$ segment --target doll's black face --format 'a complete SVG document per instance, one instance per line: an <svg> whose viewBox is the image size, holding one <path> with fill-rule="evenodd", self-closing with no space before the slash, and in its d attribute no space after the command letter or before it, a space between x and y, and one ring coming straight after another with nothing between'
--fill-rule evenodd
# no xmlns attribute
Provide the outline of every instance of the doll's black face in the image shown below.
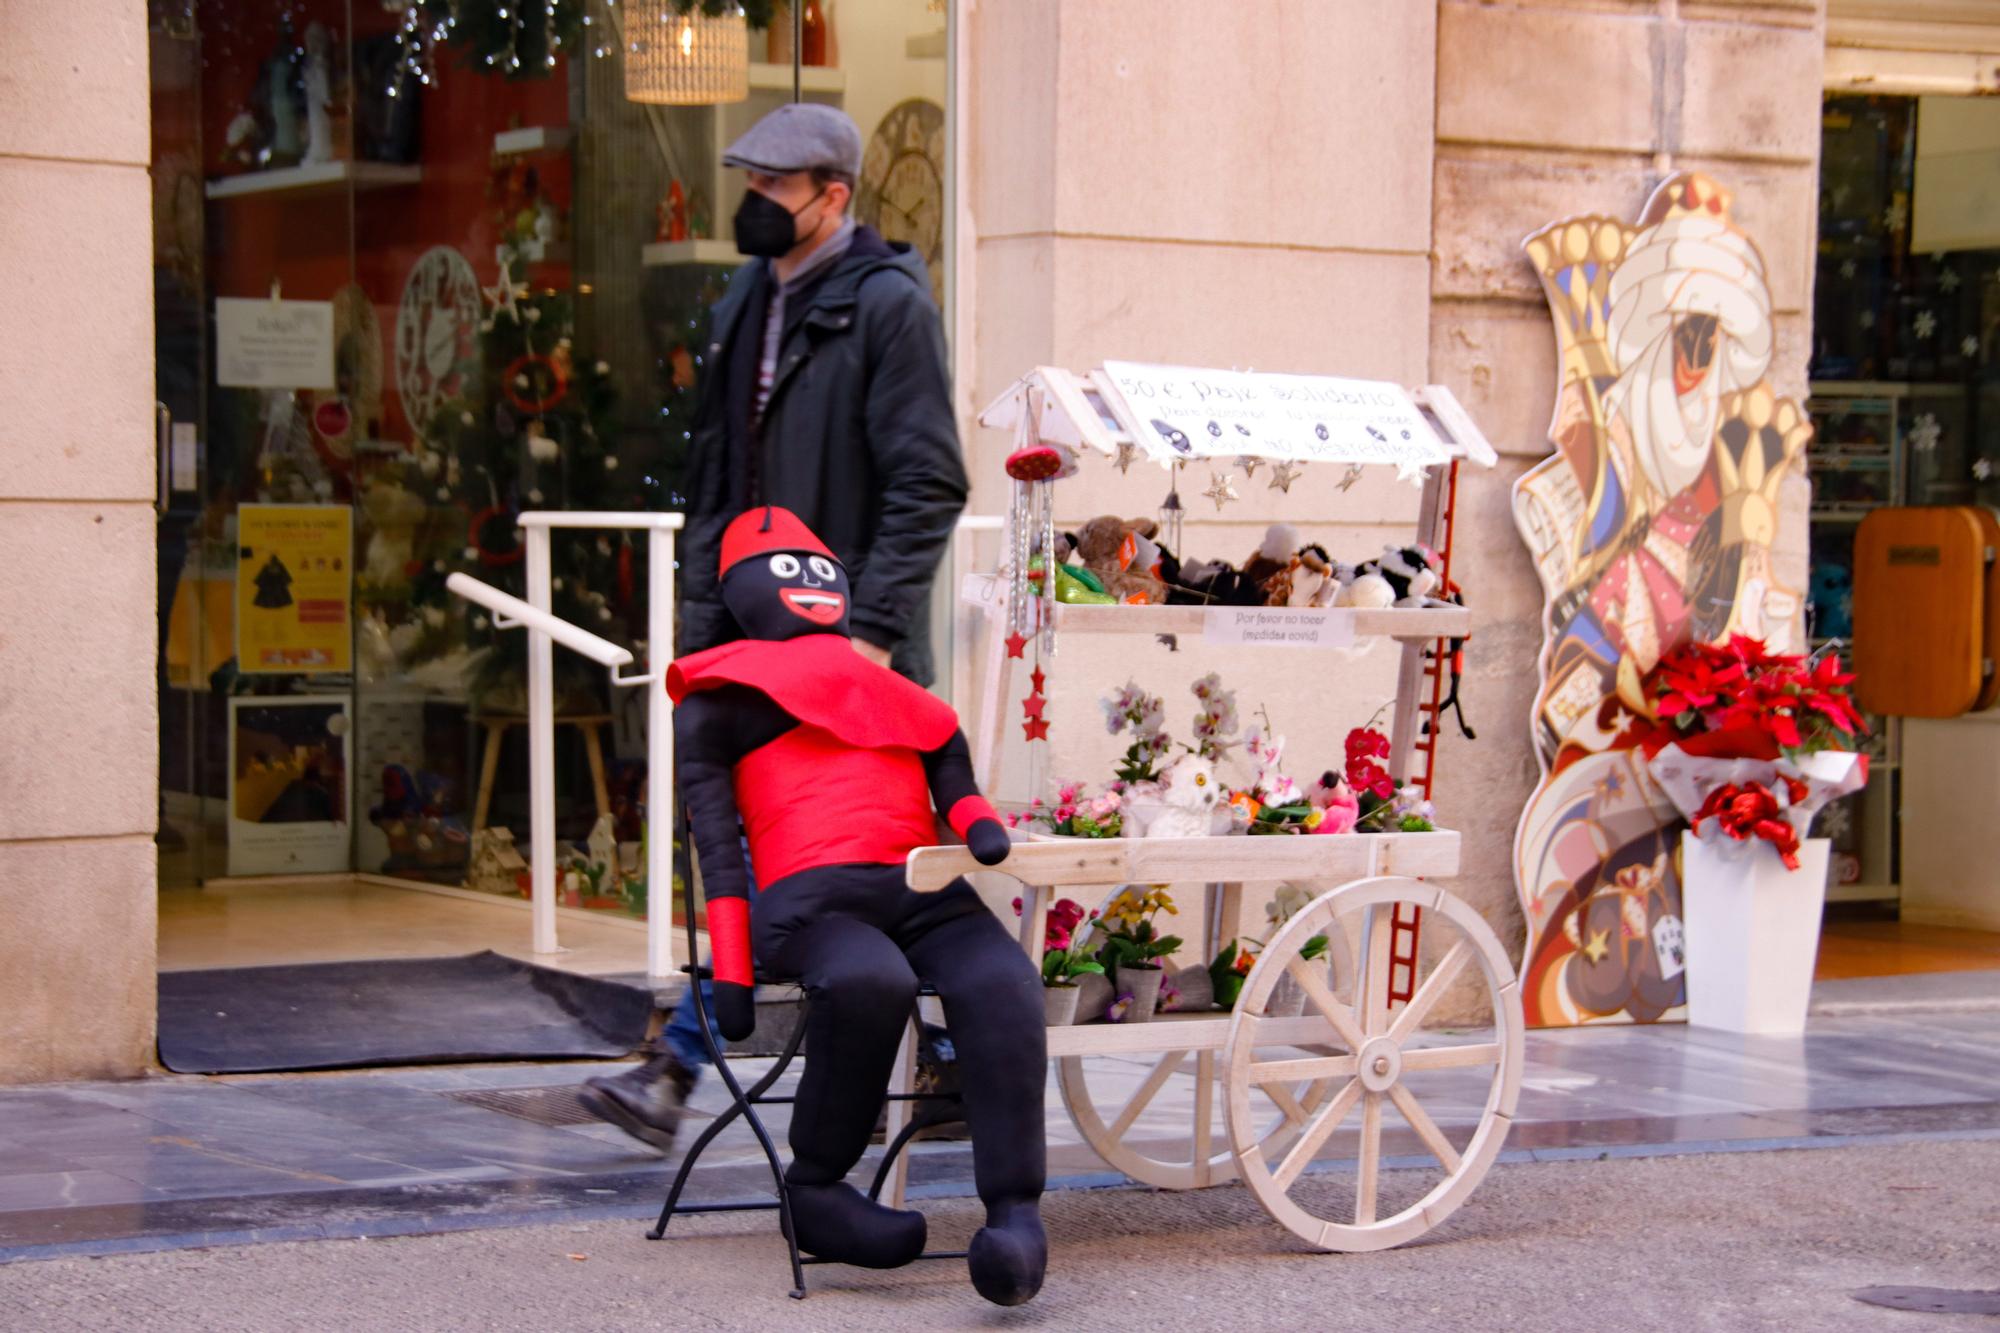
<svg viewBox="0 0 2000 1333"><path fill-rule="evenodd" d="M722 582L723 599L745 634L752 639L784 640L816 632L848 636L849 583L843 566L826 556L804 552L779 552L745 558L730 568Z"/></svg>

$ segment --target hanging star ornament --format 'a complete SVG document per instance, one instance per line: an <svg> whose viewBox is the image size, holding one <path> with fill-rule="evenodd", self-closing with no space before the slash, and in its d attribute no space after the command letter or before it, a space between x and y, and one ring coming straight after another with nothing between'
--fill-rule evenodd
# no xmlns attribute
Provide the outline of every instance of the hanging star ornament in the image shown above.
<svg viewBox="0 0 2000 1333"><path fill-rule="evenodd" d="M1272 475L1268 484L1270 488L1289 494L1290 485L1302 475L1303 467L1288 460L1281 460L1273 465Z"/></svg>
<svg viewBox="0 0 2000 1333"><path fill-rule="evenodd" d="M1137 459L1138 452L1135 444L1128 440L1117 443L1117 451L1114 464L1122 474L1127 473L1131 464Z"/></svg>
<svg viewBox="0 0 2000 1333"><path fill-rule="evenodd" d="M1236 457L1236 462L1244 471L1247 480L1253 479L1257 468L1263 465L1264 460L1256 456L1250 455L1244 455Z"/></svg>
<svg viewBox="0 0 2000 1333"><path fill-rule="evenodd" d="M1032 694L1022 701L1023 711L1026 717L1039 719L1044 716L1046 701L1045 697L1038 694Z"/></svg>
<svg viewBox="0 0 2000 1333"><path fill-rule="evenodd" d="M1397 463L1397 480L1411 485L1420 489L1425 484L1426 465L1412 460L1404 460Z"/></svg>
<svg viewBox="0 0 2000 1333"><path fill-rule="evenodd" d="M1047 721L1037 718L1031 718L1023 723L1026 740L1031 742L1036 740L1047 741L1049 725Z"/></svg>
<svg viewBox="0 0 2000 1333"><path fill-rule="evenodd" d="M1338 489L1344 493L1350 490L1364 475L1364 468L1359 464L1350 464L1338 484Z"/></svg>
<svg viewBox="0 0 2000 1333"><path fill-rule="evenodd" d="M498 275L494 286L481 288L482 295L489 308L489 313L481 323L481 332L490 332L500 315L504 314L517 325L521 322L521 312L516 300L520 290L511 275L510 261L503 258L500 263Z"/></svg>
<svg viewBox="0 0 2000 1333"><path fill-rule="evenodd" d="M1017 632L1008 634L1004 640L1008 657L1014 659L1022 658L1027 640L1025 636Z"/></svg>
<svg viewBox="0 0 2000 1333"><path fill-rule="evenodd" d="M1036 695L1044 695L1046 676L1038 664L1031 674L1032 693Z"/></svg>
<svg viewBox="0 0 2000 1333"><path fill-rule="evenodd" d="M1239 498L1238 493L1232 483L1232 475L1225 472L1217 474L1212 473L1210 485L1201 493L1214 501L1218 512L1230 501Z"/></svg>

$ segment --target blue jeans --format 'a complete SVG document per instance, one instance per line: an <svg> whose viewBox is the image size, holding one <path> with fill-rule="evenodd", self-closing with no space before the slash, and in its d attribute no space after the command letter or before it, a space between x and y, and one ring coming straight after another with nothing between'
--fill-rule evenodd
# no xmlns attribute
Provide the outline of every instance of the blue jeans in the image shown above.
<svg viewBox="0 0 2000 1333"><path fill-rule="evenodd" d="M697 1070L710 1064L708 1051L701 1038L700 1025L692 995L684 995L658 1039L659 1048L672 1056L686 1069ZM710 1016L710 1033L718 1050L726 1048L726 1041L713 1022L714 994L712 981L704 980L700 983L702 1004ZM742 842L746 870L752 894L757 890L746 838Z"/></svg>

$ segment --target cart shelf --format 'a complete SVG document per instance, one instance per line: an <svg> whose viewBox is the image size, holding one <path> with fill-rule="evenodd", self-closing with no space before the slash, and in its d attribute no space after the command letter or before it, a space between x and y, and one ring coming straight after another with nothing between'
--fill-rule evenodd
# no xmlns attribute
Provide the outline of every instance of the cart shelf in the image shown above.
<svg viewBox="0 0 2000 1333"><path fill-rule="evenodd" d="M1053 1057L1221 1050L1227 1039L1232 1012L1224 1010L1162 1014L1145 1023L1091 1023L1047 1029L1048 1054ZM1260 1019L1258 1041L1281 1046L1311 1046L1339 1040L1331 1023L1317 1015Z"/></svg>
<svg viewBox="0 0 2000 1333"><path fill-rule="evenodd" d="M1471 629L1470 610L1457 606L1430 608L1242 608L1187 605L1057 604L1053 621L1057 633L1199 634L1239 609L1300 617L1300 625L1351 623L1355 639L1386 638L1404 642L1421 642L1469 636ZM1005 604L1005 587L995 574L969 575L962 587L962 599L969 604L988 607Z"/></svg>
<svg viewBox="0 0 2000 1333"><path fill-rule="evenodd" d="M1235 883L1303 879L1347 879L1390 874L1411 878L1448 877L1459 872L1460 835L1454 830L1417 833L1084 839L1064 838L1016 843L1007 860L994 867L982 867L965 847L921 848L910 854L907 873L908 886L920 892L939 890L961 875L990 869L1037 887L1092 885L1112 887L1127 883Z"/></svg>

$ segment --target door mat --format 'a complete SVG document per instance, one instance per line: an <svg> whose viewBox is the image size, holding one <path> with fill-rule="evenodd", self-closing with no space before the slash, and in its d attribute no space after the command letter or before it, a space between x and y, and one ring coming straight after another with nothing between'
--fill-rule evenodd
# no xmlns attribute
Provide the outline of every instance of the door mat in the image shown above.
<svg viewBox="0 0 2000 1333"><path fill-rule="evenodd" d="M159 976L159 1051L163 1065L180 1073L239 1073L320 1070L384 1065L623 1057L643 1042L654 1004L646 989L536 966L489 952L457 957L167 972Z"/></svg>

